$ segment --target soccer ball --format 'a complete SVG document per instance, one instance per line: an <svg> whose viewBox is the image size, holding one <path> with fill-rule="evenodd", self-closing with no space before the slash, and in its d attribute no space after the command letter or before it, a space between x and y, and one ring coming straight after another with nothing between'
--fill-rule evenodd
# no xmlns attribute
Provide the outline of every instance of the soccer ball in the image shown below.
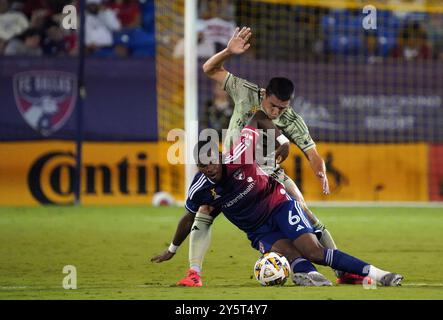
<svg viewBox="0 0 443 320"><path fill-rule="evenodd" d="M166 192L158 192L154 194L152 200L152 204L155 206L166 206L173 205L175 201L171 194L170 194Z"/></svg>
<svg viewBox="0 0 443 320"><path fill-rule="evenodd" d="M278 253L274 252L269 252L260 257L255 264L254 268L254 272L255 278L259 281L261 285L265 286L284 285L290 273L290 265L287 259L282 255Z"/></svg>

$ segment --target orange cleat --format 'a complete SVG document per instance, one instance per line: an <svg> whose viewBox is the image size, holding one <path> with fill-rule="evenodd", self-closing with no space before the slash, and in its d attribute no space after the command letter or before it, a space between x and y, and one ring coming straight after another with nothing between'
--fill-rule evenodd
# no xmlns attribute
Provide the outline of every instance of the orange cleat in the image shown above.
<svg viewBox="0 0 443 320"><path fill-rule="evenodd" d="M195 270L191 269L189 269L187 273L187 276L178 282L177 283L178 286L197 287L201 287L202 285L202 281L200 276Z"/></svg>
<svg viewBox="0 0 443 320"><path fill-rule="evenodd" d="M363 276L358 275L346 272L345 272L338 278L337 279L337 284L353 284L357 285L362 284L365 277Z"/></svg>

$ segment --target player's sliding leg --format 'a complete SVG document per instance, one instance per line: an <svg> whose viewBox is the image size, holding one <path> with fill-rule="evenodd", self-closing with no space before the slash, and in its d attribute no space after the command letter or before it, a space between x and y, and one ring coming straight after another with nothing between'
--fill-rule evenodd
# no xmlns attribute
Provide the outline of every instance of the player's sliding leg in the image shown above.
<svg viewBox="0 0 443 320"><path fill-rule="evenodd" d="M313 262L322 265L327 265L334 269L359 275L364 277L368 277L376 281L380 284L386 286L398 286L403 278L401 275L382 270L370 264L348 254L336 249L328 249L323 247L318 241L314 234L310 233L306 233L301 235L293 241L294 245L301 254Z"/></svg>
<svg viewBox="0 0 443 320"><path fill-rule="evenodd" d="M186 277L179 281L176 285L198 287L202 286L201 274L203 259L209 247L211 236L211 226L213 221L213 217L205 213L199 211L196 215L191 229L189 251L189 256L190 268Z"/></svg>
<svg viewBox="0 0 443 320"><path fill-rule="evenodd" d="M290 195L294 199L301 203L304 210L313 228L317 230L321 230L321 236L319 240L322 245L327 248L334 249L338 249L330 233L326 228L324 224L317 218L307 206L304 198L301 192L293 180L289 176L285 175L282 181L284 185L286 190Z"/></svg>
<svg viewBox="0 0 443 320"><path fill-rule="evenodd" d="M318 219L308 207L301 192L297 186L289 176L285 175L282 180L288 193L301 204L308 219L311 224L316 231L319 241L325 248L334 249L338 249L330 233L323 223ZM361 284L365 278L354 274L346 273L336 270L335 270L336 275L338 284Z"/></svg>
<svg viewBox="0 0 443 320"><path fill-rule="evenodd" d="M318 272L314 265L300 254L289 239L280 239L275 242L271 247L270 251L279 253L285 256L288 260L290 264L292 273L292 279L295 285L304 286L331 286L332 284L328 279Z"/></svg>

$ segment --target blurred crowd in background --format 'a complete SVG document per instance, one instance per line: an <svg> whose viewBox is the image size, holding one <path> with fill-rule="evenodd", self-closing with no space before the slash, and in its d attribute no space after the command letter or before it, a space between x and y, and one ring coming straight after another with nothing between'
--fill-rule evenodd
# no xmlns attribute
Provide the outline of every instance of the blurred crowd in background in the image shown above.
<svg viewBox="0 0 443 320"><path fill-rule="evenodd" d="M377 63L391 59L397 61L421 61L434 59L443 60L443 14L436 13L377 10L377 30L363 30L362 25L363 14L361 9L339 9L323 7L293 5L246 0L198 0L198 19L196 27L198 34L198 45L197 50L199 58L206 59L225 47L237 26L250 26L254 34L251 40L251 49L245 54L257 59L295 61L327 61L341 57L361 59L369 63ZM78 52L78 35L76 30L67 30L62 27L63 7L67 5L78 7L78 1L68 0L0 0L0 56L40 56L63 57L76 56ZM155 0L86 0L85 41L87 55L94 57L154 57L156 45L155 22ZM210 99L204 102L202 125L220 131L228 126L234 105L225 92L214 86ZM172 43L172 55L176 60L184 57L184 39L180 38L176 43ZM407 0L407 2L425 3L425 0ZM404 0L392 0L399 4Z"/></svg>
<svg viewBox="0 0 443 320"><path fill-rule="evenodd" d="M221 0L200 0L199 5L199 21L198 25L199 39L198 53L200 57L208 57L225 46L236 26L250 26L254 32L251 52L256 58L294 60L327 59L333 56L360 56L372 62L390 58L409 60L424 59L443 59L443 14L439 13L394 11L377 9L377 29L363 30L362 21L365 16L361 9L333 9L326 7L304 6L270 3L247 0L239 1ZM402 1L424 5L426 0L390 0L400 7Z"/></svg>
<svg viewBox="0 0 443 320"><path fill-rule="evenodd" d="M225 47L236 26L251 26L254 35L251 39L251 47L246 54L255 59L271 60L328 62L337 59L356 59L369 64L374 64L386 61L410 62L429 61L433 59L443 60L443 13L407 12L377 9L377 29L363 30L362 21L365 16L361 9L340 9L324 7L302 6L245 0L239 1L221 0L200 0L199 4L198 39L198 56L204 60ZM234 105L226 92L214 86L211 98L204 102L201 117L203 127L213 128L221 132L222 127L227 129ZM426 0L385 0L399 7L403 1L421 6L426 4ZM183 57L183 40L179 40L173 55L177 58Z"/></svg>
<svg viewBox="0 0 443 320"><path fill-rule="evenodd" d="M225 46L236 26L250 25L255 33L251 52L256 58L293 60L326 58L339 55L364 57L371 62L382 60L389 57L408 60L425 59L443 59L443 14L420 12L406 12L382 10L377 10L377 29L362 32L362 9L332 9L324 7L302 6L269 3L247 0L199 0L198 5L199 20L196 27L198 34L198 53L201 58L207 58ZM68 0L0 0L0 55L57 56L73 56L79 51L76 30L67 30L61 27L63 6L69 5L78 6L78 1ZM155 55L155 21L154 0L86 0L86 46L88 55L103 57L146 57ZM175 46L174 57L179 58L183 56L183 38ZM406 0L410 2L426 3L424 0ZM405 0L394 0L398 3Z"/></svg>
<svg viewBox="0 0 443 320"><path fill-rule="evenodd" d="M78 51L78 36L76 30L67 30L62 27L63 7L67 5L72 5L78 7L78 1L66 0L36 0L32 1L20 0L0 0L0 55L31 56L75 56ZM146 57L155 55L155 23L154 0L86 0L85 27L85 42L88 55L102 57Z"/></svg>

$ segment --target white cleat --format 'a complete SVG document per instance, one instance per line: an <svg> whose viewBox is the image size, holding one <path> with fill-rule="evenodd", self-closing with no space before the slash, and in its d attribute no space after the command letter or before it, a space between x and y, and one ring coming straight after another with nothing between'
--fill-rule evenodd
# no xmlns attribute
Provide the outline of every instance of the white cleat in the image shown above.
<svg viewBox="0 0 443 320"><path fill-rule="evenodd" d="M292 277L294 284L298 286L332 286L332 283L325 277L320 273L316 271L312 271L308 273L294 273Z"/></svg>
<svg viewBox="0 0 443 320"><path fill-rule="evenodd" d="M388 273L379 280L381 281L379 281L382 286L401 286L401 281L402 281L404 277L402 275L394 273Z"/></svg>

